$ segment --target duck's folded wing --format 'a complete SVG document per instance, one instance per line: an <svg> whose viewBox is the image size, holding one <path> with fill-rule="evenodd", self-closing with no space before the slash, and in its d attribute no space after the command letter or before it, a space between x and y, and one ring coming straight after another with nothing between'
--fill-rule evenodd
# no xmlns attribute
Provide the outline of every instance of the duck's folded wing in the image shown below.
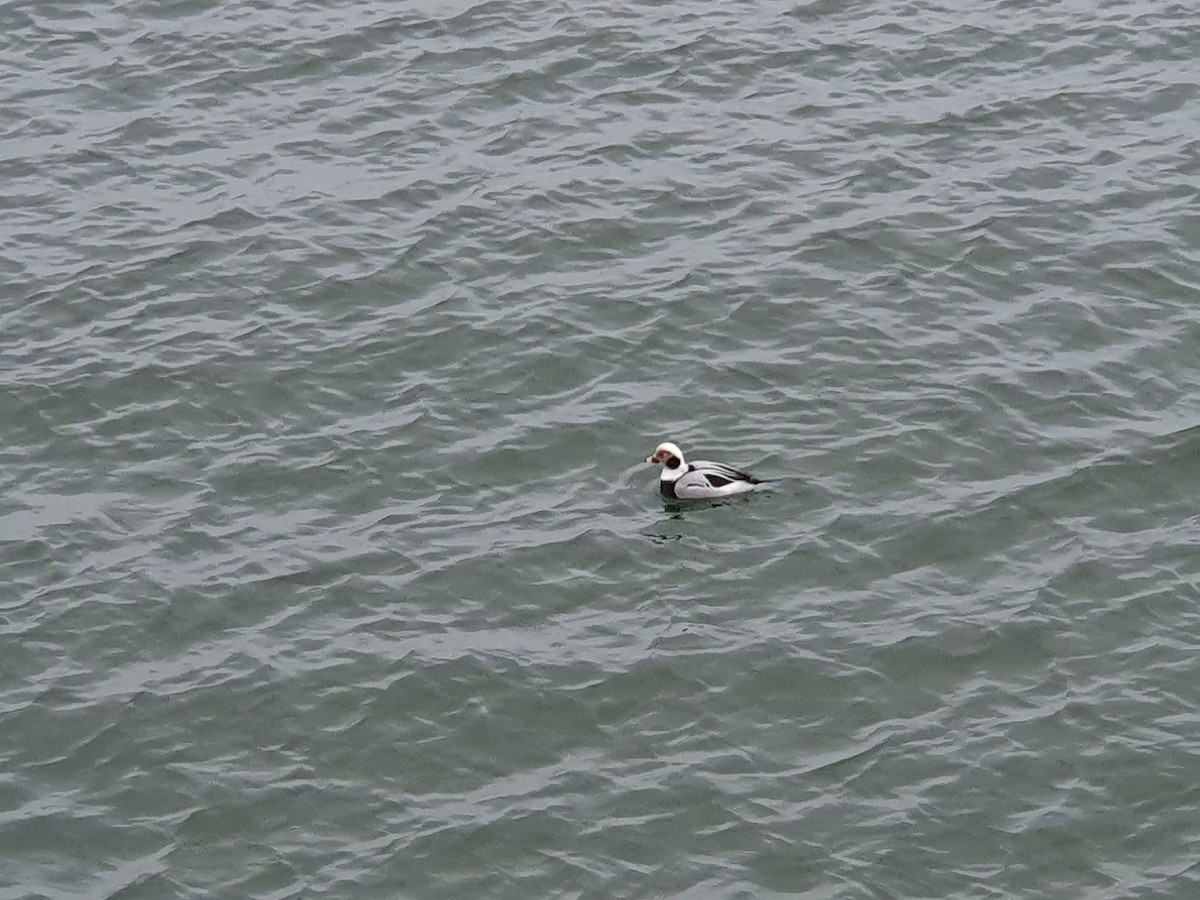
<svg viewBox="0 0 1200 900"><path fill-rule="evenodd" d="M761 480L747 473L724 464L710 461L698 461L693 464L693 471L704 476L710 485L714 487L720 487L733 482L745 482L751 484L760 484Z"/></svg>
<svg viewBox="0 0 1200 900"><path fill-rule="evenodd" d="M705 472L699 470L689 465L689 470L674 482L674 495L681 499L696 499L711 498L719 494Z"/></svg>

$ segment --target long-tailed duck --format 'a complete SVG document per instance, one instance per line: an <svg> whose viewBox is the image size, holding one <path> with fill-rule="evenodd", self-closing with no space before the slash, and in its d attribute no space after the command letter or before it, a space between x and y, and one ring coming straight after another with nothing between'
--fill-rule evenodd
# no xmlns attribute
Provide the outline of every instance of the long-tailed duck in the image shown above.
<svg viewBox="0 0 1200 900"><path fill-rule="evenodd" d="M662 442L647 460L648 464L662 464L659 486L663 498L685 500L722 498L752 491L763 482L750 474L718 462L698 461L688 463L679 447L672 442Z"/></svg>

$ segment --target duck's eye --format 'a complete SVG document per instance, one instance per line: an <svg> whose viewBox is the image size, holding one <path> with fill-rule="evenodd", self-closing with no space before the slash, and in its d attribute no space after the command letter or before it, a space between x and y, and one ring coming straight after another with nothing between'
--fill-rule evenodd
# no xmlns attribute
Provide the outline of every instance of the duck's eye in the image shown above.
<svg viewBox="0 0 1200 900"><path fill-rule="evenodd" d="M664 460L664 464L668 469L673 469L679 466L680 462L679 458L669 454Z"/></svg>

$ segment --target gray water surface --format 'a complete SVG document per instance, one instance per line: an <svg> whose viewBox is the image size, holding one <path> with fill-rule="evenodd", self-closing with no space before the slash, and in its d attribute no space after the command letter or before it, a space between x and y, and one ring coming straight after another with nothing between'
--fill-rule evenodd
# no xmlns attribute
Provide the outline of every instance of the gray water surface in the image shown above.
<svg viewBox="0 0 1200 900"><path fill-rule="evenodd" d="M1193 898L1200 895L1200 212L1200 12L1191 4L989 2L958 7L870 2L101 3L0 3L0 745L0 898L431 897ZM663 439L776 480L770 492L726 505L664 508L644 457Z"/></svg>

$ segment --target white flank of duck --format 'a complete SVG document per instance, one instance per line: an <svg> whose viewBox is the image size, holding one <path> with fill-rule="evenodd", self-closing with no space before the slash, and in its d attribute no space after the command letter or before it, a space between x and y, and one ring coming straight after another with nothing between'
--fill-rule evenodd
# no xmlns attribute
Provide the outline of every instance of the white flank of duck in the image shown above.
<svg viewBox="0 0 1200 900"><path fill-rule="evenodd" d="M682 451L675 443L663 442L656 449L653 455L647 458L647 463L662 465L659 484L662 496L667 499L687 500L716 499L740 494L755 490L763 481L745 472L721 463L708 461L687 462Z"/></svg>

